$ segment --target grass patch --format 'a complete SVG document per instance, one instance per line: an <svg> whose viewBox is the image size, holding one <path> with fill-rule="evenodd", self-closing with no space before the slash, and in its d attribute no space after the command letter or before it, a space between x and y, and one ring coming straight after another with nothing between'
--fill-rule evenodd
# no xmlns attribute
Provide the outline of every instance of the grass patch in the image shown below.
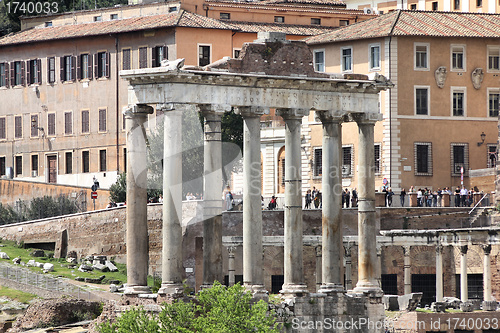
<svg viewBox="0 0 500 333"><path fill-rule="evenodd" d="M0 286L0 297L6 297L12 300L27 304L32 300L36 298L37 298L37 296L32 294L8 288L9 287Z"/></svg>

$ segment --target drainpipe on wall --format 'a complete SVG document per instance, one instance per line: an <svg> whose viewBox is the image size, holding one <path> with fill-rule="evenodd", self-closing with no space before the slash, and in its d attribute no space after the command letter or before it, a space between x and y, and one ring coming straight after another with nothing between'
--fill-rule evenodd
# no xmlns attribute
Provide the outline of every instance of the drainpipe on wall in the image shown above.
<svg viewBox="0 0 500 333"><path fill-rule="evenodd" d="M119 102L119 64L118 47L119 43L117 34L115 37L115 59L116 81L116 91L115 95L116 97L115 101L116 105L116 113L115 111L116 117L116 166L117 174L121 173L120 172L120 158L119 135L120 131L119 120L120 111Z"/></svg>

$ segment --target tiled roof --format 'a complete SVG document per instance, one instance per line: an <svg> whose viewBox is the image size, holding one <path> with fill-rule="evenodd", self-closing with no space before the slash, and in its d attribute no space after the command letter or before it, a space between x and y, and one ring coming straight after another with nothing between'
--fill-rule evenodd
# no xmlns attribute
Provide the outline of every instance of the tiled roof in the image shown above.
<svg viewBox="0 0 500 333"><path fill-rule="evenodd" d="M262 0L264 1L260 1L260 3L271 4L289 4L298 5L296 4L303 5L313 5L326 6L345 7L346 5L343 1L329 0Z"/></svg>
<svg viewBox="0 0 500 333"><path fill-rule="evenodd" d="M237 22L231 21L231 24L238 28L242 32L266 32L270 31L277 32L282 32L291 35L308 36L312 36L325 33L326 32L331 31L336 28L331 27L295 25L284 24L274 23L266 23L244 22Z"/></svg>
<svg viewBox="0 0 500 333"><path fill-rule="evenodd" d="M198 15L182 10L181 12L124 19L91 23L50 27L46 27L34 28L7 35L0 39L0 46L63 39L94 36L145 30L170 27L188 27L235 30L235 27L220 21Z"/></svg>
<svg viewBox="0 0 500 333"><path fill-rule="evenodd" d="M307 43L312 44L321 44L330 42L362 39L377 38L389 36L418 36L441 37L485 37L496 38L500 37L500 14L469 13L451 12L419 11L409 11L397 10L384 15L341 28L331 32L316 36L310 37L306 39Z"/></svg>

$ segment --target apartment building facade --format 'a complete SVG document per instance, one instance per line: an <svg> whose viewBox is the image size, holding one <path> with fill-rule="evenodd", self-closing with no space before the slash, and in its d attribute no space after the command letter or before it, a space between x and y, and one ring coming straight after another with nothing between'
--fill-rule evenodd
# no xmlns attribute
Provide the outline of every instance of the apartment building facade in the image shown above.
<svg viewBox="0 0 500 333"><path fill-rule="evenodd" d="M390 90L381 94L380 107L385 118L375 126L376 187L380 189L385 179L396 193L402 188L407 189L411 186L436 189L446 187L469 186L468 170L495 167L497 158L497 126L499 107L500 15L495 14L395 11L388 14L322 35L308 38L308 43L313 50L316 68L327 72L381 74L390 79L396 86ZM357 130L347 123L343 127L343 142L345 149L350 150L356 166ZM311 149L319 149L320 144L317 138L321 137L320 126L311 126ZM346 175L356 186L356 174ZM344 164L350 164L347 153Z"/></svg>

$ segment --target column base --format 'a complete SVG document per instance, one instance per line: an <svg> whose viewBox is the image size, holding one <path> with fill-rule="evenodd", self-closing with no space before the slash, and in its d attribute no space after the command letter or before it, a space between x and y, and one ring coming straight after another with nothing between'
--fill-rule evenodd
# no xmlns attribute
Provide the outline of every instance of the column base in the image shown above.
<svg viewBox="0 0 500 333"><path fill-rule="evenodd" d="M178 283L162 283L160 288L158 291L158 295L171 297L174 298L179 298L183 297L184 288L182 284Z"/></svg>
<svg viewBox="0 0 500 333"><path fill-rule="evenodd" d="M446 303L444 302L432 302L431 307L431 311L436 312L446 312Z"/></svg>
<svg viewBox="0 0 500 333"><path fill-rule="evenodd" d="M482 304L482 309L485 311L496 311L498 306L498 303L495 301L483 301Z"/></svg>
<svg viewBox="0 0 500 333"><path fill-rule="evenodd" d="M246 284L243 286L247 289L246 290L252 293L254 299L261 300L261 299L267 301L268 299L268 292L265 288L264 285L252 285Z"/></svg>
<svg viewBox="0 0 500 333"><path fill-rule="evenodd" d="M464 312L472 312L474 309L472 302L468 301L462 301L462 303L460 305L460 310Z"/></svg>
<svg viewBox="0 0 500 333"><path fill-rule="evenodd" d="M340 293L344 293L345 291L343 286L339 284L331 283L326 283L321 285L318 291L318 293L329 295Z"/></svg>
<svg viewBox="0 0 500 333"><path fill-rule="evenodd" d="M145 294L149 294L152 292L151 291L150 287L146 286L132 285L126 285L125 287L124 294L127 295L134 295Z"/></svg>
<svg viewBox="0 0 500 333"><path fill-rule="evenodd" d="M280 290L280 293L285 297L301 297L305 296L309 293L305 284L285 284L282 286L282 290Z"/></svg>
<svg viewBox="0 0 500 333"><path fill-rule="evenodd" d="M383 296L383 292L382 290L376 282L366 281L358 281L357 285L356 286L352 291L352 293L366 294L369 297L381 297Z"/></svg>

